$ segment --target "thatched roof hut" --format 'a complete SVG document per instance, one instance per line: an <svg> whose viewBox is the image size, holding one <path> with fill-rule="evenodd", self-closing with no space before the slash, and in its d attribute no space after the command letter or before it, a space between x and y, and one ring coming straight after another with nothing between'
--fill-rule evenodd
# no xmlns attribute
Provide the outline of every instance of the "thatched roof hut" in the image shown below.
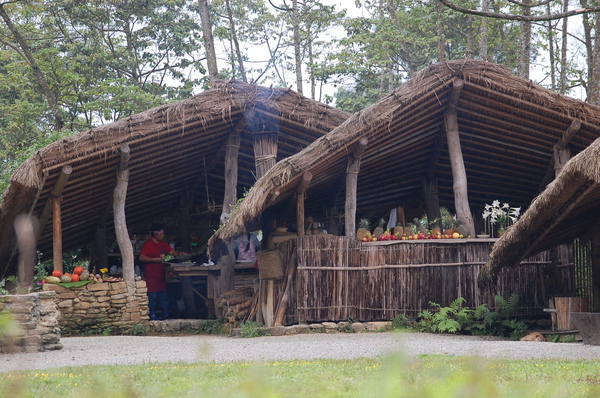
<svg viewBox="0 0 600 398"><path fill-rule="evenodd" d="M432 65L374 105L355 114L338 127L297 154L281 161L257 182L226 226L217 231L210 241L211 245L234 237L254 227L267 209L274 209L292 199L299 181L308 171L312 176L304 205L307 216L323 214L323 207L344 209L344 193L346 169L358 142L365 137L368 142L361 157L356 194L357 218L370 214L388 215L391 208L408 204L421 211L428 193L437 196L441 205L455 210L456 181L448 145L447 122L449 106L456 116L466 180L468 184L468 202L474 218L480 218L484 205L497 199L525 209L555 176L555 168L561 167L554 152L569 151L574 154L580 153L600 136L600 108L548 90L513 75L503 66L472 60L457 60ZM600 213L599 206L588 216L594 220ZM426 193L424 187L432 179L436 183Z"/></svg>
<svg viewBox="0 0 600 398"><path fill-rule="evenodd" d="M278 137L276 159L280 160L296 153L344 121L350 114L308 99L288 89L263 87L232 81L218 83L210 90L183 101L158 107L130 117L58 141L39 151L22 165L13 175L9 186L3 195L0 211L0 263L5 274L13 271L16 249L13 223L17 215L24 213L47 219L47 209L59 181L68 181L61 190L63 250L74 249L93 242L96 229L106 229L109 239L112 231L112 192L116 183L116 170L120 161L120 151L125 143L130 147L129 176L126 205L127 225L143 225L142 233L147 232L152 221L175 220L172 224L176 225L183 205L193 225L211 232L218 227L224 188L224 153L231 131L240 132L238 188L238 198L256 181L255 169L262 159L254 153L253 142L260 133ZM43 221L37 249L47 258L52 255L52 222Z"/></svg>
<svg viewBox="0 0 600 398"><path fill-rule="evenodd" d="M571 159L556 178L539 196L534 199L529 208L517 222L501 237L492 250L489 260L479 275L479 285L485 286L494 281L503 267L516 267L525 258L563 243L570 242L577 238L590 236L597 231L597 226L600 215L600 140L597 140L586 149Z"/></svg>

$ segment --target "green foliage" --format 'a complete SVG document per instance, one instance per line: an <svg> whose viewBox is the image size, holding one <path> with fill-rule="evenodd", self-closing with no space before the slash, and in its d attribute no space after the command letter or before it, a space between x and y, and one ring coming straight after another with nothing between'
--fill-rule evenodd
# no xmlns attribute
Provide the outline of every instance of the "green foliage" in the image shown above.
<svg viewBox="0 0 600 398"><path fill-rule="evenodd" d="M436 303L430 302L431 310L425 310L418 314L418 321L411 326L416 330L424 332L441 333L459 333L502 336L517 340L524 335L527 328L525 323L514 318L515 313L519 307L519 295L513 294L507 300L498 295L495 297L497 306L493 312L484 303L473 310L465 306L466 300L460 297L453 301L449 307L443 307Z"/></svg>
<svg viewBox="0 0 600 398"><path fill-rule="evenodd" d="M397 316L392 319L392 330L406 330L411 328L411 321L403 314L398 314Z"/></svg>
<svg viewBox="0 0 600 398"><path fill-rule="evenodd" d="M135 335L143 335L147 333L148 332L148 328L145 326L141 324L134 324L132 330L132 334Z"/></svg>
<svg viewBox="0 0 600 398"><path fill-rule="evenodd" d="M261 324L257 322L251 321L247 321L240 324L240 336L246 338L250 338L263 336L268 335L264 330Z"/></svg>
<svg viewBox="0 0 600 398"><path fill-rule="evenodd" d="M202 320L198 328L192 327L194 328L190 327L189 332L195 334L203 334L214 335L212 334L219 335L228 334L225 328L224 319L218 319L216 320Z"/></svg>
<svg viewBox="0 0 600 398"><path fill-rule="evenodd" d="M444 307L436 303L430 302L429 304L433 307L435 311L424 310L419 315L420 320L417 324L417 329L423 331L437 333L458 333L471 326L473 322L473 310L463 306L466 301L463 297L459 297L452 302L450 306Z"/></svg>

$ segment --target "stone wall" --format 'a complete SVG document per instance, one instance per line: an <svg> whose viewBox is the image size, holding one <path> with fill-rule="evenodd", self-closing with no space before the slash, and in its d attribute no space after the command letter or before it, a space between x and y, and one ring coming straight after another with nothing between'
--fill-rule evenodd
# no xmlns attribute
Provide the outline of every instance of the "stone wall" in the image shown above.
<svg viewBox="0 0 600 398"><path fill-rule="evenodd" d="M59 322L60 313L55 301L57 296L55 292L47 291L20 295L12 295L0 296L0 311L8 311L20 326L20 330L12 327L0 341L0 352L33 352L62 349Z"/></svg>
<svg viewBox="0 0 600 398"><path fill-rule="evenodd" d="M103 334L130 334L133 330L134 325L149 322L149 315L146 282L142 280L135 282L135 286L128 291L127 282L118 282L90 283L80 287L67 288L59 285L46 283L42 288L46 291L56 291L56 304L62 316L59 321L61 329L63 335Z"/></svg>

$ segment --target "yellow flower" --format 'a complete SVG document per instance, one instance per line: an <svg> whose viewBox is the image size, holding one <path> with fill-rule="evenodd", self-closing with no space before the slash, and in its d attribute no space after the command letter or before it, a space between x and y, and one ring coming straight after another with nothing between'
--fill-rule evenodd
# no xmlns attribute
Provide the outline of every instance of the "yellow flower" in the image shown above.
<svg viewBox="0 0 600 398"><path fill-rule="evenodd" d="M108 268L103 268L99 270L101 271L99 272L103 273L103 274L108 272Z"/></svg>

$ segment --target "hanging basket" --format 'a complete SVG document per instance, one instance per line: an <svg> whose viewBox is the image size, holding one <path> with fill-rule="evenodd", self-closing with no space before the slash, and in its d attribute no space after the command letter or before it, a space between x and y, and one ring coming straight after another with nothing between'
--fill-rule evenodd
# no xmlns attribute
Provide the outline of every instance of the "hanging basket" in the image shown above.
<svg viewBox="0 0 600 398"><path fill-rule="evenodd" d="M284 273L283 270L283 258L282 254L279 250L276 249L272 250L257 251L257 257L259 273L259 278L263 280L279 279L283 278Z"/></svg>

